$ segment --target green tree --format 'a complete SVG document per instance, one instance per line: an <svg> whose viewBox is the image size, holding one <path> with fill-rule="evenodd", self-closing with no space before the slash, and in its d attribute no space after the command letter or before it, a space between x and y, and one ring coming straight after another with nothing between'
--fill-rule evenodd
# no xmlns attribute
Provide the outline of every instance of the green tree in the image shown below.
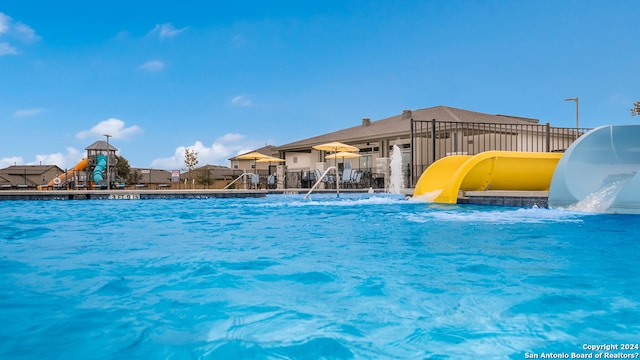
<svg viewBox="0 0 640 360"><path fill-rule="evenodd" d="M199 162L197 156L198 156L198 152L197 151L192 149L186 148L185 151L184 162L186 166L189 170L189 176L188 180L190 180L193 175L193 171Z"/></svg>
<svg viewBox="0 0 640 360"><path fill-rule="evenodd" d="M116 173L117 177L126 181L128 179L130 171L130 165L127 159L119 155L116 155L116 159L117 161L115 166L116 168Z"/></svg>
<svg viewBox="0 0 640 360"><path fill-rule="evenodd" d="M633 108L629 109L631 112L631 116L635 116L640 115L640 101L635 101L637 102L634 102Z"/></svg>

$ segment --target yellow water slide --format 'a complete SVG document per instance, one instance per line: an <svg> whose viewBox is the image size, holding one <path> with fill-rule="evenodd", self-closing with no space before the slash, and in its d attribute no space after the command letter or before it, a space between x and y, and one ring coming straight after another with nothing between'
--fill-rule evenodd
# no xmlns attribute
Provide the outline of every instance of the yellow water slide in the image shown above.
<svg viewBox="0 0 640 360"><path fill-rule="evenodd" d="M38 186L38 190L42 190L50 187L57 186L67 183L68 179L72 179L76 176L79 171L85 170L88 164L88 158L84 158L73 167L66 172L61 174L55 178L48 182L47 186Z"/></svg>
<svg viewBox="0 0 640 360"><path fill-rule="evenodd" d="M455 204L460 191L510 190L515 191L548 191L557 164L563 153L533 152L492 151L486 151L473 156L467 155L456 155L445 157L435 162L425 170L417 182L414 192L414 198L431 202Z"/></svg>

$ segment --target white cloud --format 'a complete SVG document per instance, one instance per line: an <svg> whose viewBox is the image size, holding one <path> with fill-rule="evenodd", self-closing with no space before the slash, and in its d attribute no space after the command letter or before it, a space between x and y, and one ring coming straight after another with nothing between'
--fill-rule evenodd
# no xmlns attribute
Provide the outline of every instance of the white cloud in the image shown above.
<svg viewBox="0 0 640 360"><path fill-rule="evenodd" d="M15 156L16 157L10 157L0 158L0 168L5 168L9 166L11 166L15 164L23 164L23 159L24 158Z"/></svg>
<svg viewBox="0 0 640 360"><path fill-rule="evenodd" d="M43 112L44 111L43 109L35 108L33 109L25 109L17 110L14 115L17 117L28 117L37 115Z"/></svg>
<svg viewBox="0 0 640 360"><path fill-rule="evenodd" d="M19 22L15 21L10 17L0 12L0 37L8 38L8 42L7 40L0 42L0 56L9 55L17 55L18 52L14 45L9 41L16 40L24 42L31 42L39 39L38 37L33 29L26 25Z"/></svg>
<svg viewBox="0 0 640 360"><path fill-rule="evenodd" d="M151 34L155 34L161 39L168 38L176 36L186 30L186 28L177 29L170 23L167 23L163 24L157 24L151 32Z"/></svg>
<svg viewBox="0 0 640 360"><path fill-rule="evenodd" d="M125 127L125 122L119 119L114 118L110 118L100 122L89 130L79 132L76 136L79 139L84 139L92 137L102 139L105 134L109 134L115 139L127 139L134 135L142 132L142 129L136 125Z"/></svg>
<svg viewBox="0 0 640 360"><path fill-rule="evenodd" d="M7 55L17 55L18 53L16 49L8 43L7 42L3 42L1 43L0 44L0 56Z"/></svg>
<svg viewBox="0 0 640 360"><path fill-rule="evenodd" d="M235 106L246 107L250 107L254 105L252 100L248 98L244 95L239 95L232 98L231 103L231 104Z"/></svg>
<svg viewBox="0 0 640 360"><path fill-rule="evenodd" d="M24 24L20 23L16 23L15 28L15 32L18 38L23 39L21 40L29 42L38 40L39 37L36 35L35 30Z"/></svg>
<svg viewBox="0 0 640 360"><path fill-rule="evenodd" d="M0 35L4 34L4 33L8 32L10 23L11 22L11 18L4 14L5 13L0 12Z"/></svg>
<svg viewBox="0 0 640 360"><path fill-rule="evenodd" d="M138 68L145 71L151 72L155 72L160 71L164 69L165 65L164 63L158 60L150 60L139 66Z"/></svg>
<svg viewBox="0 0 640 360"><path fill-rule="evenodd" d="M198 167L209 164L229 166L228 158L244 152L252 150L260 146L255 142L246 141L244 136L240 134L227 134L222 137L217 139L210 146L206 146L200 141L195 141L194 145L186 146L180 146L175 149L174 154L170 157L156 159L152 161L151 166L155 168L168 169L185 169L184 158L184 154L187 147L198 152Z"/></svg>
<svg viewBox="0 0 640 360"><path fill-rule="evenodd" d="M85 153L79 150L72 147L68 147L65 153L57 152L59 153L44 154L36 155L36 160L27 165L37 165L41 164L46 165L56 165L62 169L66 169L73 166L85 156Z"/></svg>

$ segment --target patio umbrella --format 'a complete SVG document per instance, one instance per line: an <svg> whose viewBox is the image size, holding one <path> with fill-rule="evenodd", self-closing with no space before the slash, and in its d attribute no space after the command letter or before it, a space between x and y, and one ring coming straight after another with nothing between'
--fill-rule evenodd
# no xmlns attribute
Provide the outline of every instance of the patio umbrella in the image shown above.
<svg viewBox="0 0 640 360"><path fill-rule="evenodd" d="M359 148L339 142L329 142L331 143L327 143L318 145L312 147L313 149L318 150L334 152L352 152L359 151Z"/></svg>
<svg viewBox="0 0 640 360"><path fill-rule="evenodd" d="M260 153L256 151L253 151L248 153L240 155L234 157L235 159L246 160L256 160L265 158L269 158L270 156Z"/></svg>
<svg viewBox="0 0 640 360"><path fill-rule="evenodd" d="M270 156L269 157L263 158L256 160L256 162L284 162L287 160L283 159Z"/></svg>
<svg viewBox="0 0 640 360"><path fill-rule="evenodd" d="M316 150L327 151L336 153L341 152L354 152L359 151L359 148L339 142L332 142L313 146L312 148ZM334 166L337 165L337 161L334 161Z"/></svg>
<svg viewBox="0 0 640 360"><path fill-rule="evenodd" d="M263 163L268 162L270 166L271 161L272 162L287 162L285 161L287 160L270 156L269 157L263 158L256 160L256 163Z"/></svg>
<svg viewBox="0 0 640 360"><path fill-rule="evenodd" d="M361 157L361 155L357 153L351 152L342 151L334 154L328 155L327 154L326 158L333 159L342 158L344 163L344 159L347 158L357 158Z"/></svg>
<svg viewBox="0 0 640 360"><path fill-rule="evenodd" d="M248 153L236 156L235 159L244 160L252 160L257 161L260 159L270 158L270 156L260 153L256 151L253 151ZM253 170L257 170L257 168Z"/></svg>

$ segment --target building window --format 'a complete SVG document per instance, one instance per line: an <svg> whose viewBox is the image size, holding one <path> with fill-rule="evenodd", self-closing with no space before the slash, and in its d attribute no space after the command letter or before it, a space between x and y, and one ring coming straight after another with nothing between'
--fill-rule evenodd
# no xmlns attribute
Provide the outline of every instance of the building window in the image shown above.
<svg viewBox="0 0 640 360"><path fill-rule="evenodd" d="M295 156L293 158L293 163L296 164L298 163L298 158L299 157Z"/></svg>
<svg viewBox="0 0 640 360"><path fill-rule="evenodd" d="M234 160L233 163L233 169L238 169L239 167L239 162L238 160Z"/></svg>

